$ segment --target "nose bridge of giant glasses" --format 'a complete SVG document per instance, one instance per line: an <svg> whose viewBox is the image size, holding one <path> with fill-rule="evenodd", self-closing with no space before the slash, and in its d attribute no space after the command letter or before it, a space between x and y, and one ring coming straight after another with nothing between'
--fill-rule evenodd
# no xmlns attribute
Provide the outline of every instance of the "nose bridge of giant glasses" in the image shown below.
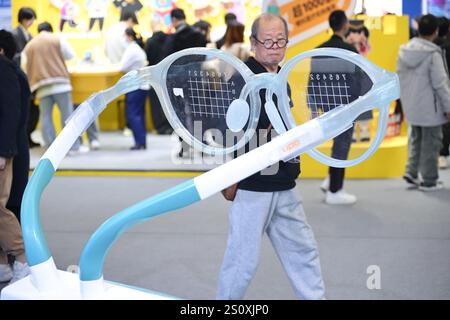
<svg viewBox="0 0 450 320"><path fill-rule="evenodd" d="M252 92L258 92L263 89L267 89L270 92L275 92L275 86L277 74L271 73L262 73L260 74L255 74L251 76L249 80L245 85L241 92L240 97L244 99Z"/></svg>

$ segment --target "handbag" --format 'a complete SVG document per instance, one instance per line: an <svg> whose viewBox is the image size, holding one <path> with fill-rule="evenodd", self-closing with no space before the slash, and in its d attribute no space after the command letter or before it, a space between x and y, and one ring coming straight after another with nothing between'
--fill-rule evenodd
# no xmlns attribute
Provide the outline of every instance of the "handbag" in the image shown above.
<svg viewBox="0 0 450 320"><path fill-rule="evenodd" d="M237 191L238 184L236 183L221 191L225 199L229 201L234 201Z"/></svg>

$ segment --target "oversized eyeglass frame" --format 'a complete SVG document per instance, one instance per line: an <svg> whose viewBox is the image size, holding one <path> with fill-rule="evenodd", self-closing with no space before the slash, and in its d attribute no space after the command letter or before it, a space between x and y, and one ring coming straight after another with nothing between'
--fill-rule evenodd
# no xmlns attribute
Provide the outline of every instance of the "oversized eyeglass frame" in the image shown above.
<svg viewBox="0 0 450 320"><path fill-rule="evenodd" d="M193 147L202 147L202 143L193 137L185 130L171 108L167 90L160 83L164 83L165 73L174 60L186 55L203 53L218 57L230 63L240 71L246 83L237 102L237 106L245 106L247 97L251 97L253 101L250 111L249 123L256 123L260 114L259 89L266 89L267 102L265 107L270 119L280 134L277 138L237 158L184 183L134 205L114 215L101 225L92 236L86 245L80 259L80 285L82 298L105 298L105 286L102 269L107 252L118 237L129 228L158 215L184 207L206 198L243 179L281 160L286 161L306 152L321 162L337 167L353 165L362 161L372 154L379 146L384 136L388 119L390 102L399 98L399 83L397 75L383 70L360 56L345 50L333 49L317 49L305 52L288 61L278 74L253 74L247 66L237 59L221 51L195 48L182 51L168 57L157 65L130 72L121 78L114 87L93 95L74 113L60 134L40 160L27 186L22 203L22 227L27 259L31 269L32 284L38 290L49 292L61 289L60 278L45 238L40 221L39 204L43 191L52 178L63 158L78 137L96 118L109 102L121 95L137 89L143 84L150 84L156 91L162 102L165 114L177 133L188 142L194 141ZM371 90L365 95L345 106L339 106L328 112L301 125L297 126L289 108L286 86L289 73L298 61L316 56L337 57L352 62L365 71L373 83ZM374 105L379 106L378 130L374 142L367 152L360 157L350 161L332 159L318 152L314 148L347 130L359 114L372 109ZM277 95L280 108L278 113L271 105L273 95ZM236 150L235 146L224 151L226 153ZM246 136L250 137L255 132L252 128ZM280 124L281 119L286 123L287 128Z"/></svg>

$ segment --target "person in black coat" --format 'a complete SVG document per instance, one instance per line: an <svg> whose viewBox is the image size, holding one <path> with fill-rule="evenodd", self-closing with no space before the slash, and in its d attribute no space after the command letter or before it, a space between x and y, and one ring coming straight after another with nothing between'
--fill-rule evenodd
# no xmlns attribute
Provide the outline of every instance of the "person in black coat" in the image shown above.
<svg viewBox="0 0 450 320"><path fill-rule="evenodd" d="M160 30L160 21L156 20L152 20L152 25L153 35L146 41L145 45L144 50L146 54L149 65L154 65L160 62L164 58L163 49L168 36L167 34ZM171 134L173 130L165 116L160 102L154 89L152 87L149 91L150 107L150 112L151 110L153 124L158 134Z"/></svg>
<svg viewBox="0 0 450 320"><path fill-rule="evenodd" d="M207 42L205 36L200 32L196 30L186 23L186 17L184 12L181 8L176 8L171 11L171 18L172 24L176 31L172 34L168 36L167 40L166 40L163 52L163 57L166 57L174 53L188 48L199 47L206 47ZM189 149L189 145L184 142L181 138L179 138L182 143L182 146L178 154L179 157L183 157Z"/></svg>
<svg viewBox="0 0 450 320"><path fill-rule="evenodd" d="M114 0L113 3L116 8L120 8L120 21L124 21L123 19L127 14L132 13L137 14L137 12L141 10L143 7L142 3L138 0Z"/></svg>
<svg viewBox="0 0 450 320"><path fill-rule="evenodd" d="M14 214L7 207L7 202L10 196L11 186L14 180L13 168L16 166L15 159L18 155L20 146L19 139L20 133L24 131L26 117L21 113L28 110L28 103L22 103L22 86L16 63L12 61L16 50L16 46L12 34L4 29L0 30L0 281L13 283L26 276L30 273L29 267L26 260L24 244L20 225Z"/></svg>
<svg viewBox="0 0 450 320"><path fill-rule="evenodd" d="M200 47L206 47L206 39L204 35L200 32L196 30L186 23L186 17L184 12L181 8L177 8L171 11L171 18L172 24L176 31L169 36L165 44L164 51L164 57L168 56L173 53L180 51L187 48Z"/></svg>
<svg viewBox="0 0 450 320"><path fill-rule="evenodd" d="M23 50L26 44L31 40L32 36L28 30L32 26L36 19L36 15L35 11L31 8L27 7L23 7L19 9L18 16L18 21L19 25L12 32L17 47L16 49L16 53L14 57L14 62L15 60L19 66L20 64L20 54Z"/></svg>
<svg viewBox="0 0 450 320"><path fill-rule="evenodd" d="M27 128L27 121L31 94L27 78L23 72L12 60L13 56L8 52L15 52L15 44L11 33L1 29L0 34L0 48L4 53L1 59L5 60L0 74L5 75L9 70L4 68L8 65L12 68L19 85L19 92L8 92L12 97L16 97L20 96L20 99L15 101L16 106L7 110L9 112L1 113L3 117L18 117L17 127L13 127L14 119L8 120L5 123L11 127L4 129L8 132L1 131L1 135L0 142L2 146L6 143L10 144L11 155L14 156L13 165L13 175L11 191L6 207L15 214L20 223L21 204L24 191L28 181L28 177L30 161Z"/></svg>
<svg viewBox="0 0 450 320"><path fill-rule="evenodd" d="M332 205L339 204L354 204L357 200L356 196L346 193L343 188L345 173L345 169L330 167L329 170L329 178L326 178L321 188L326 194L325 202ZM338 48L348 50L358 54L357 49L352 45L344 41L346 35L349 29L349 22L344 11L340 10L334 10L329 17L329 25L333 31L333 35L330 39L319 46L319 48ZM353 131L353 127L352 127L333 139L332 154L331 156L336 159L347 160L352 140Z"/></svg>
<svg viewBox="0 0 450 320"><path fill-rule="evenodd" d="M33 38L28 30L32 26L36 19L36 13L32 8L28 7L21 7L18 13L18 21L19 25L12 32L17 47L16 49L16 53L14 57L14 61L20 66L20 60L21 54L26 44ZM39 117L39 107L34 103L34 99L30 99L29 111L29 115L27 121L27 132L29 145L31 148L40 146L40 144L32 140L31 136L32 132L36 129L38 123Z"/></svg>

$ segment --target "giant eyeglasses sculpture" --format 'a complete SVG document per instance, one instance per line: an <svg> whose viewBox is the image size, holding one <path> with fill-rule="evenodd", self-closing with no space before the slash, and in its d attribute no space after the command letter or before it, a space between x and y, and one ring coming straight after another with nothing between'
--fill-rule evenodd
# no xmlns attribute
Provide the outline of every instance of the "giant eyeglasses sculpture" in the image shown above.
<svg viewBox="0 0 450 320"><path fill-rule="evenodd" d="M164 294L103 280L103 265L107 253L116 239L126 230L158 215L179 209L206 198L247 177L279 161L292 161L305 152L318 161L333 167L345 167L355 165L368 158L381 144L386 130L390 103L399 97L399 84L397 75L381 69L361 56L345 50L325 48L308 51L298 55L288 61L277 74L267 73L255 74L243 63L233 56L215 49L193 48L173 54L156 65L129 72L121 78L115 86L95 94L77 108L62 131L40 160L27 186L22 205L22 226L27 258L32 272L29 276L3 289L1 299L163 299L172 298ZM137 89L144 84L152 85L161 101L167 118L177 134L195 148L211 155L225 155L236 151L246 145L255 134L260 112L263 107L278 136L269 142L195 178L140 202L112 216L97 229L84 247L79 263L80 271L79 275L57 269L45 239L40 220L39 204L42 193L52 178L60 163L75 141L112 100L124 94ZM351 128L359 116L373 110L373 138L362 153L346 160L335 159L319 151L318 147ZM213 143L208 143L205 135L214 136ZM262 107L260 96L265 97L266 102Z"/></svg>

